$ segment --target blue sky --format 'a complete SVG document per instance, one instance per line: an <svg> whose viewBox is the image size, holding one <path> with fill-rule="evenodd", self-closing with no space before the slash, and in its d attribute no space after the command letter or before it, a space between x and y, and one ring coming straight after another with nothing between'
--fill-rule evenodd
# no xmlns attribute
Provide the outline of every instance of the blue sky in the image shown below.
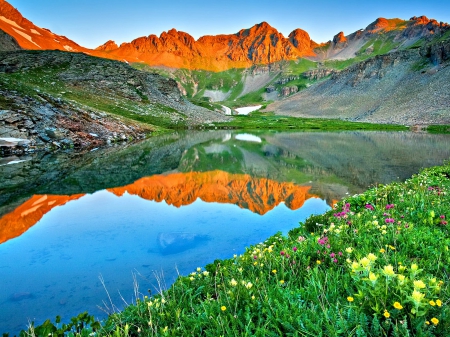
<svg viewBox="0 0 450 337"><path fill-rule="evenodd" d="M140 36L157 35L172 28L187 32L196 39L203 35L232 34L261 22L266 21L286 36L295 28L305 29L316 42L327 42L337 33L343 30L346 35L365 27L379 17L408 19L413 16L425 15L439 21L450 22L450 0L444 0L400 0L344 1L339 3L331 0L291 1L259 0L214 0L126 0L6 0L26 17L40 27L47 28L60 35L64 35L85 47L94 48L110 39L119 43L128 42Z"/></svg>

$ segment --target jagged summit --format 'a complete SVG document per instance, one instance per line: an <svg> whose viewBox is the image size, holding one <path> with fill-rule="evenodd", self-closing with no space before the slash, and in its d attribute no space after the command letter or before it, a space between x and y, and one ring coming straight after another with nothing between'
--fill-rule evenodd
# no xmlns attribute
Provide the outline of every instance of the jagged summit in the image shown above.
<svg viewBox="0 0 450 337"><path fill-rule="evenodd" d="M333 59L347 59L355 56L369 39L384 34L393 34L389 38L399 45L409 45L415 43L417 39L430 37L435 34L441 34L449 28L448 24L429 19L425 16L413 17L408 20L379 18L363 29L346 36L342 31L327 43L319 45L311 39L308 33L301 29L294 29L287 38L275 28L265 21L248 28L242 29L235 34L205 35L196 40L188 33L173 28L166 32L162 32L159 36L153 34L137 38L130 42L123 43L119 46L111 40L92 50L80 46L66 37L57 35L46 29L38 27L24 17L12 6L4 0L0 0L0 28L15 39L23 49L54 49L77 52L83 52L91 55L124 61L145 63L151 66L162 66L174 68L200 69L214 71L221 71L233 68L247 68L254 65L274 63L283 60L295 60L302 57L308 57L316 60Z"/></svg>

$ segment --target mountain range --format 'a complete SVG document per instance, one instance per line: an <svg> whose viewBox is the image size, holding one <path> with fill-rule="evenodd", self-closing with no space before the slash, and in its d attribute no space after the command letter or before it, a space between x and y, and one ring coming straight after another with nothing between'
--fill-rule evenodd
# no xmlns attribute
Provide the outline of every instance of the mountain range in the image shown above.
<svg viewBox="0 0 450 337"><path fill-rule="evenodd" d="M306 57L314 60L335 59L347 59L355 56L369 40L377 36L390 35L396 49L414 44L419 39L441 34L449 29L449 25L423 16L414 17L409 20L379 18L365 28L346 36L343 32L339 32L328 42L319 44L311 40L309 34L301 29L295 29L286 37L265 21L247 29L242 29L234 34L210 36L203 36L196 40L187 33L173 29L162 33L159 37L153 34L145 37L140 37L128 43L123 43L119 46L111 40L93 50L83 47L66 37L55 34L47 29L36 26L6 1L0 0L0 29L15 39L22 48L33 50L47 50L54 49L73 52L82 52L90 55L130 62L144 63L151 66L163 66L171 68L201 69L212 71L221 71L233 68L246 68L256 65L270 64L285 60L295 60Z"/></svg>

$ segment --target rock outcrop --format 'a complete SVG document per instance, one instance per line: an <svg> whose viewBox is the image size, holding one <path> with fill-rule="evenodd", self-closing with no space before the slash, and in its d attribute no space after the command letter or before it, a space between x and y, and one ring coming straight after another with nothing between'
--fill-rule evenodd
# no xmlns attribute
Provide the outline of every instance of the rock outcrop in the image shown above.
<svg viewBox="0 0 450 337"><path fill-rule="evenodd" d="M6 33L2 30L0 28L0 52L3 51L14 51L22 49L14 38Z"/></svg>

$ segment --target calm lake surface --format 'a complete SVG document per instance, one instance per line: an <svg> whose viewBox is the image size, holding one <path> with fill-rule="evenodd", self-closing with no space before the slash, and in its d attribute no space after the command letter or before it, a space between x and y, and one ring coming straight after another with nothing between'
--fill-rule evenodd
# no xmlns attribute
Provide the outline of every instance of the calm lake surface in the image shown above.
<svg viewBox="0 0 450 337"><path fill-rule="evenodd" d="M278 232L286 233L314 213L323 213L336 201L347 195L362 192L370 186L404 180L424 167L441 164L450 157L450 136L418 133L368 132L311 133L210 131L165 135L136 144L99 150L82 154L41 154L0 160L0 333L8 331L15 333L26 327L29 321L40 323L59 314L66 321L84 310L100 318L135 301L136 297L155 293L170 286L179 273L185 275L217 259L228 258L244 252L246 246L258 243Z"/></svg>

